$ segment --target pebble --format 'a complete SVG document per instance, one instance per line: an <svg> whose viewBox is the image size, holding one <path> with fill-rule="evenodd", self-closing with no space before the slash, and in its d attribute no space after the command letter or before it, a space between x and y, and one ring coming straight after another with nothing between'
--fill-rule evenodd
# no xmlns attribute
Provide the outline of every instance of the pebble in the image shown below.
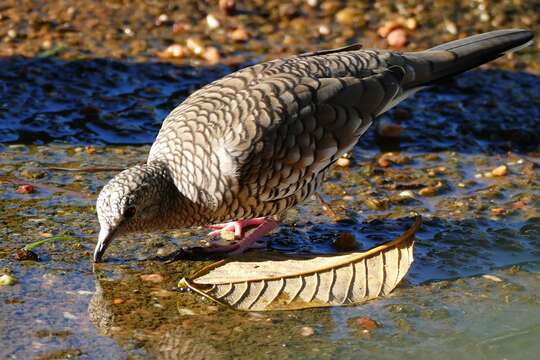
<svg viewBox="0 0 540 360"><path fill-rule="evenodd" d="M397 28L402 26L400 22L395 20L391 20L386 22L377 30L378 35L382 37L382 38L386 38L390 33L393 30Z"/></svg>
<svg viewBox="0 0 540 360"><path fill-rule="evenodd" d="M221 57L221 56L217 48L213 47L209 47L204 50L202 56L210 65L214 65L218 63L220 61Z"/></svg>
<svg viewBox="0 0 540 360"><path fill-rule="evenodd" d="M349 158L341 157L336 161L336 165L342 167L349 167L351 160Z"/></svg>
<svg viewBox="0 0 540 360"><path fill-rule="evenodd" d="M91 155L96 153L97 151L97 150L94 146L90 145L86 145L88 146L85 146L85 150L87 154Z"/></svg>
<svg viewBox="0 0 540 360"><path fill-rule="evenodd" d="M507 211L506 210L506 209L501 207L497 207L495 208L491 208L491 213L496 216L498 216L505 215Z"/></svg>
<svg viewBox="0 0 540 360"><path fill-rule="evenodd" d="M23 248L22 249L18 249L15 254L14 259L18 261L23 261L27 260L32 261L39 261L39 258L37 254L30 250L27 250Z"/></svg>
<svg viewBox="0 0 540 360"><path fill-rule="evenodd" d="M172 31L173 33L178 35L179 34L185 33L187 31L191 29L191 25L183 22L176 22L173 24Z"/></svg>
<svg viewBox="0 0 540 360"><path fill-rule="evenodd" d="M318 29L319 33L324 36L329 35L330 35L331 31L330 27L329 27L326 25L320 25Z"/></svg>
<svg viewBox="0 0 540 360"><path fill-rule="evenodd" d="M391 166L391 162L387 159L384 157L380 157L377 161L377 162L380 167L387 168Z"/></svg>
<svg viewBox="0 0 540 360"><path fill-rule="evenodd" d="M113 304L117 305L122 304L126 301L125 300L121 298L117 298L113 299Z"/></svg>
<svg viewBox="0 0 540 360"><path fill-rule="evenodd" d="M29 194L35 192L35 188L34 186L29 184L24 184L26 185L21 185L17 187L16 192L20 194Z"/></svg>
<svg viewBox="0 0 540 360"><path fill-rule="evenodd" d="M188 49L185 47L179 44L173 44L168 47L162 52L158 53L159 57L168 59L169 58L185 58L189 53Z"/></svg>
<svg viewBox="0 0 540 360"><path fill-rule="evenodd" d="M342 25L363 25L361 22L361 18L360 13L357 9L351 8L344 8L336 13L335 17L336 21Z"/></svg>
<svg viewBox="0 0 540 360"><path fill-rule="evenodd" d="M379 210L384 208L385 206L385 202L379 200L374 198L370 198L366 199L366 204L368 207L369 208L373 210Z"/></svg>
<svg viewBox="0 0 540 360"><path fill-rule="evenodd" d="M159 283L163 281L163 277L162 275L158 273L153 273L155 274L150 274L140 275L141 280L144 281L155 283Z"/></svg>
<svg viewBox="0 0 540 360"><path fill-rule="evenodd" d="M315 331L313 327L307 326L305 326L301 328L300 334L305 337L307 337L311 336L315 334Z"/></svg>
<svg viewBox="0 0 540 360"><path fill-rule="evenodd" d="M412 115L410 111L404 108L399 107L395 109L393 113L395 119L400 120L405 120L411 118Z"/></svg>
<svg viewBox="0 0 540 360"><path fill-rule="evenodd" d="M210 30L214 30L220 27L221 24L220 23L218 19L212 14L208 14L206 18L206 21L207 25Z"/></svg>
<svg viewBox="0 0 540 360"><path fill-rule="evenodd" d="M71 320L75 320L79 318L75 315L69 312L65 311L64 313L63 311L63 317L66 319Z"/></svg>
<svg viewBox="0 0 540 360"><path fill-rule="evenodd" d="M14 285L17 281L16 278L8 274L2 274L4 275L0 275L0 286L10 286Z"/></svg>
<svg viewBox="0 0 540 360"><path fill-rule="evenodd" d="M233 41L238 42L244 42L248 40L249 40L249 34L245 28L243 27L239 27L230 33L230 37Z"/></svg>
<svg viewBox="0 0 540 360"><path fill-rule="evenodd" d="M228 15L232 14L235 10L236 6L236 1L234 0L219 0L219 7L224 13Z"/></svg>
<svg viewBox="0 0 540 360"><path fill-rule="evenodd" d="M387 119L382 118L379 122L377 128L377 133L382 137L395 138L399 138L401 134L402 130L402 129L401 125L393 122Z"/></svg>
<svg viewBox="0 0 540 360"><path fill-rule="evenodd" d="M527 204L523 201L521 200L514 202L514 208L519 209L521 209L525 207L526 205Z"/></svg>
<svg viewBox="0 0 540 360"><path fill-rule="evenodd" d="M508 173L508 167L505 165L501 165L491 171L491 174L494 176L503 177L501 176L506 176Z"/></svg>
<svg viewBox="0 0 540 360"><path fill-rule="evenodd" d="M433 196L437 194L437 189L436 187L428 186L429 187L425 187L419 190L419 195L424 196Z"/></svg>
<svg viewBox="0 0 540 360"><path fill-rule="evenodd" d="M334 240L333 245L338 251L349 251L356 250L358 247L358 242L354 234L349 232L341 232L338 237L338 238Z"/></svg>
<svg viewBox="0 0 540 360"><path fill-rule="evenodd" d="M192 38L188 38L186 41L186 45L189 50L194 54L199 56L203 54L204 48L202 44L199 40Z"/></svg>
<svg viewBox="0 0 540 360"><path fill-rule="evenodd" d="M405 46L408 40L407 38L407 34L405 30L401 28L397 28L399 29L392 30L388 35L386 38L388 45L394 48L401 48Z"/></svg>
<svg viewBox="0 0 540 360"><path fill-rule="evenodd" d="M157 18L155 22L156 26L159 26L163 24L168 22L169 20L169 18L167 14L160 14Z"/></svg>
<svg viewBox="0 0 540 360"><path fill-rule="evenodd" d="M356 318L350 319L349 322L350 323L362 329L367 330L373 330L380 327L380 325L374 320L368 317L358 317Z"/></svg>
<svg viewBox="0 0 540 360"><path fill-rule="evenodd" d="M193 316L197 314L192 310L188 308L182 307L178 307L177 309L180 315L185 316Z"/></svg>
<svg viewBox="0 0 540 360"><path fill-rule="evenodd" d="M410 190L405 190L399 193L399 197L404 198L409 198L414 199L415 197L414 193Z"/></svg>
<svg viewBox="0 0 540 360"><path fill-rule="evenodd" d="M504 281L499 277L494 275L487 274L482 275L482 278L496 282L500 282Z"/></svg>

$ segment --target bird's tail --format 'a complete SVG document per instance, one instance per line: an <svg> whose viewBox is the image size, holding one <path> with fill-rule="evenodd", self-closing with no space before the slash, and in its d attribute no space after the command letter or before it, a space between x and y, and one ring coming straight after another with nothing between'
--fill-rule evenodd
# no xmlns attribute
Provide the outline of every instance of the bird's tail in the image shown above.
<svg viewBox="0 0 540 360"><path fill-rule="evenodd" d="M404 84L405 90L429 85L437 81L463 72L493 60L507 53L518 50L529 45L532 41L533 33L527 30L517 29L504 29L476 35L446 43L421 52L413 52L402 54L408 59L414 75Z"/></svg>

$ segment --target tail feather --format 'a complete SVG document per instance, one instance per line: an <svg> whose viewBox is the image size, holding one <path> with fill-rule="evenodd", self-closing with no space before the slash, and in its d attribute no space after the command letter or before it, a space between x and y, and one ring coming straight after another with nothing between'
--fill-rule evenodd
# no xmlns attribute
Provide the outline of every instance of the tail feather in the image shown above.
<svg viewBox="0 0 540 360"><path fill-rule="evenodd" d="M449 42L424 51L411 53L405 53L404 55L410 62L415 75L405 85L406 90L420 86L424 86L439 80L458 74L493 60L509 52L517 50L532 43L533 33L527 30L517 29L506 29L476 35L462 39Z"/></svg>

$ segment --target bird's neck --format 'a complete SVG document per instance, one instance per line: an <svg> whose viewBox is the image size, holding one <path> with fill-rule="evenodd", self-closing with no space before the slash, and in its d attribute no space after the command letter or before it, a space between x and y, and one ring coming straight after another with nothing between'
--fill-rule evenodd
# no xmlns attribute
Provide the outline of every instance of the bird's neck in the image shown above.
<svg viewBox="0 0 540 360"><path fill-rule="evenodd" d="M200 209L188 198L182 194L176 185L172 175L166 164L162 162L151 162L146 165L147 171L154 172L152 178L157 180L159 184L160 205L161 203L160 216L157 227L161 230L175 229L197 225L196 214L200 213Z"/></svg>

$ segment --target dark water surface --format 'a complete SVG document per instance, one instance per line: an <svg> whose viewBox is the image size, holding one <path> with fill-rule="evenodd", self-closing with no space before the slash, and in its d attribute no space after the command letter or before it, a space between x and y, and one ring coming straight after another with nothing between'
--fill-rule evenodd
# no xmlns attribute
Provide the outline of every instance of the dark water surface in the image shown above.
<svg viewBox="0 0 540 360"><path fill-rule="evenodd" d="M124 168L143 161L164 117L193 90L233 70L226 67L207 69L152 63L128 63L106 60L67 62L54 59L3 58L0 67L0 273L10 273L18 280L16 285L0 288L0 358L102 358L176 358L203 359L254 358L351 359L364 358L534 358L540 350L540 219L539 142L540 125L540 78L533 74L498 71L477 71L419 93L384 118L402 124L400 140L383 138L372 128L355 149L350 167L333 169L321 191L345 221L332 223L315 200L291 210L279 231L269 237L270 248L290 252L335 253L333 242L342 232L352 232L358 240L358 249L366 249L398 235L411 223L410 212L419 211L425 219L417 238L415 261L406 280L391 296L354 307L287 312L243 313L228 310L188 293L174 292L177 281L205 263L186 260L169 264L147 259L174 251L179 245L194 244L205 238L205 229L187 229L165 234L140 234L114 242L105 263L93 268L90 258L98 227L92 198L117 171L69 172L57 168L106 167ZM50 236L69 235L78 241L60 241L35 249L42 261L14 261L15 249ZM31 194L17 194L17 181L34 183L38 190ZM373 318L380 326L365 332L359 324L358 317ZM389 167L381 167L378 159L388 149L396 150ZM504 163L509 174L495 178L485 174ZM161 274L161 282L144 281L143 274ZM429 197L422 192L425 187L436 189ZM304 327L313 328L314 334L308 336Z"/></svg>

